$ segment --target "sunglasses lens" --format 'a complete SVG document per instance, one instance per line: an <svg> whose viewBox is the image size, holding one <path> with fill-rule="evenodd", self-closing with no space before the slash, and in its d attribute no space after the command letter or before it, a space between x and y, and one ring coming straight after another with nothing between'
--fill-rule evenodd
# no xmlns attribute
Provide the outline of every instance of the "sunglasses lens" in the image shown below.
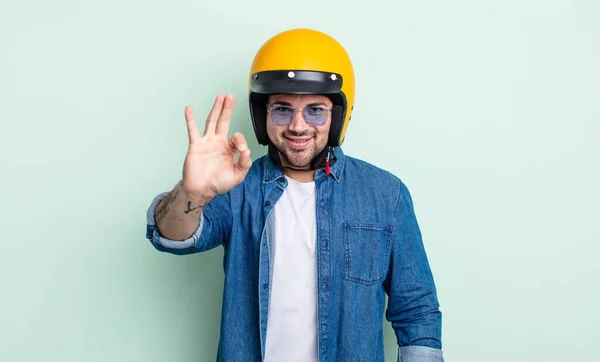
<svg viewBox="0 0 600 362"><path fill-rule="evenodd" d="M320 107L309 107L303 110L304 117L307 123L316 126L320 126L326 124L328 114L328 110L324 108Z"/></svg>
<svg viewBox="0 0 600 362"><path fill-rule="evenodd" d="M279 106L281 107L275 107L271 109L271 119L274 124L281 125L285 125L290 123L293 117L293 109L289 107Z"/></svg>
<svg viewBox="0 0 600 362"><path fill-rule="evenodd" d="M307 124L314 126L320 126L324 125L327 121L328 117L328 109L321 107L308 107L303 110L303 115L305 120ZM294 116L294 109L290 107L286 106L276 106L270 109L271 116L271 120L274 124L279 125L288 125L292 120Z"/></svg>

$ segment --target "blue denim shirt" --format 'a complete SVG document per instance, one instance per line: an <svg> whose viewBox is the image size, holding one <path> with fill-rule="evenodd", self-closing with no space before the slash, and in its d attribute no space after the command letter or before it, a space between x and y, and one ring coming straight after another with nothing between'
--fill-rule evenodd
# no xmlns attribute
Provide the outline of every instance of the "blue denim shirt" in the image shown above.
<svg viewBox="0 0 600 362"><path fill-rule="evenodd" d="M390 173L358 159L346 156L338 146L334 151L337 158L328 176L322 168L315 173L316 204L317 303L318 357L320 362L347 361L384 361L383 316L393 325L399 346L398 362L442 362L441 317L435 286L408 189L403 182ZM159 251L180 255L201 252L219 246L224 247L224 287L222 303L221 333L217 361L261 361L264 357L271 274L270 243L274 234L273 208L288 184L281 170L273 164L266 155L254 162L244 181L228 192L215 197L204 209L200 226L193 236L183 241L168 240L160 235L154 221L155 207L169 193L165 192L155 197L148 209L146 236ZM386 309L386 293L390 301Z"/></svg>

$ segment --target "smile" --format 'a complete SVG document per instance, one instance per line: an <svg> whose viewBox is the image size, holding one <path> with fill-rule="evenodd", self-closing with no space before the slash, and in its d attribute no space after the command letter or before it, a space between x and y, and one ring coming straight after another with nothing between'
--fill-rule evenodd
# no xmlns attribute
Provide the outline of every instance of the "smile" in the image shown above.
<svg viewBox="0 0 600 362"><path fill-rule="evenodd" d="M308 145L312 138L292 138L284 137L289 145L295 148L301 148L307 145Z"/></svg>

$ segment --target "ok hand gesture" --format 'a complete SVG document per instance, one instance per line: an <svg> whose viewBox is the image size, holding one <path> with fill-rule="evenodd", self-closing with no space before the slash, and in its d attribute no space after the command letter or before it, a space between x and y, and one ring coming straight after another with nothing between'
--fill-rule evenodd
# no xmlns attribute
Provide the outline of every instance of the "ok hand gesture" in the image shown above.
<svg viewBox="0 0 600 362"><path fill-rule="evenodd" d="M252 164L246 140L241 133L236 132L229 139L227 136L234 104L234 96L229 94L225 98L221 95L217 96L212 109L205 124L204 134L201 136L195 121L193 108L189 105L185 109L185 115L189 139L189 148L185 160L183 170L183 191L187 193L190 198L199 201L208 201L218 194L225 193L243 181ZM239 158L236 163L236 157L239 152Z"/></svg>

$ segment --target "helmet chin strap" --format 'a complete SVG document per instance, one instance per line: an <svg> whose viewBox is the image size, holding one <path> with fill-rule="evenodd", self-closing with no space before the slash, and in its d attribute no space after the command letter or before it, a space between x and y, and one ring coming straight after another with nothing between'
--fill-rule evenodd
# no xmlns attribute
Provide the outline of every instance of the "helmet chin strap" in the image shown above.
<svg viewBox="0 0 600 362"><path fill-rule="evenodd" d="M336 159L332 147L328 145L329 146L324 147L322 151L310 162L310 167L306 168L298 168L290 166L283 166L281 162L281 157L286 157L280 154L276 147L270 142L268 144L268 155L272 162L276 165L281 168L285 168L297 171L313 171L325 167L329 175L329 167L335 163Z"/></svg>

